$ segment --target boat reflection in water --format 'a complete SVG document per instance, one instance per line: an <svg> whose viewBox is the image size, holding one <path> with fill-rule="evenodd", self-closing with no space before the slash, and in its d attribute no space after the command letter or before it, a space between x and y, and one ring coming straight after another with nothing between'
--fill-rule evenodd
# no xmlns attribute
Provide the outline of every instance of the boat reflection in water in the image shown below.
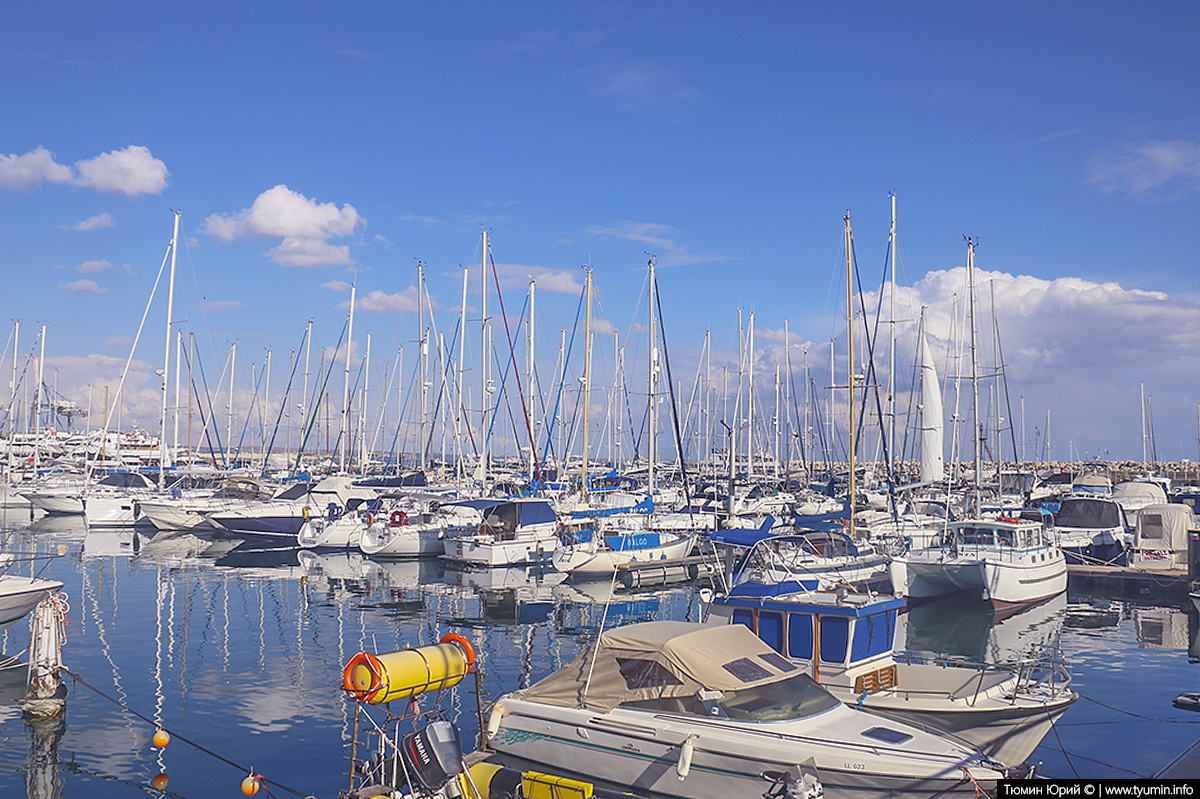
<svg viewBox="0 0 1200 799"><path fill-rule="evenodd" d="M896 639L906 650L965 660L976 663L998 664L1027 659L1042 651L1049 652L1057 648L1062 629L1064 612L1067 606L1067 594L1060 594L1042 603L1025 607L1012 614L998 614L988 601L967 602L961 597L950 597L919 605L900 615Z"/></svg>

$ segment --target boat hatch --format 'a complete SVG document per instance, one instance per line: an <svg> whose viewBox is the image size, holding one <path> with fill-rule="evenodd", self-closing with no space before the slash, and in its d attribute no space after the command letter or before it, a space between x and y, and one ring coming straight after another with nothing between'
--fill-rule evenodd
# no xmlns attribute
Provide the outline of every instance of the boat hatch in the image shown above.
<svg viewBox="0 0 1200 799"><path fill-rule="evenodd" d="M879 740L886 743L893 744L899 744L911 739L913 736L893 729L882 727L873 727L863 732L862 735Z"/></svg>

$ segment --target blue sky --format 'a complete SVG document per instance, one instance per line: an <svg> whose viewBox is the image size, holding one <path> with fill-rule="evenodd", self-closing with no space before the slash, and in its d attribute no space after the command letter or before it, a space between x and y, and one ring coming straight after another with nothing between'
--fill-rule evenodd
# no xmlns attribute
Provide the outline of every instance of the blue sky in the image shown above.
<svg viewBox="0 0 1200 799"><path fill-rule="evenodd" d="M176 321L196 334L208 372L219 372L230 342L238 342L238 384L274 350L273 386L311 318L316 344L332 348L342 327L350 282L358 283L357 354L369 330L378 365L406 344L405 371L414 363L416 261L425 262L439 330L450 336L457 321L463 265L476 265L467 305L477 311L480 230L489 229L510 315L518 314L528 275L538 278L538 348L546 375L554 368L560 329L572 325L585 262L593 266L600 318L636 348L645 316L645 262L655 255L676 379L690 386L706 330L712 330L715 362L736 364L738 308L754 313L764 375L779 361L786 318L796 365L807 342L814 369L843 327L842 216L850 211L862 281L877 290L887 246L890 191L898 195L901 281L911 321L926 304L937 352L954 348L950 319L966 256L965 235L978 237L977 265L996 303L1012 402L1025 397L1028 448L1049 409L1053 455L1141 457L1140 384L1151 394L1159 459L1197 458L1200 269L1192 235L1200 209L1200 104L1194 36L1200 12L1191 3L837 4L405 3L233 5L87 4L72 2L14 6L1 29L0 252L8 316L22 321L22 358L38 325L48 325L47 356L62 393L81 403L120 373L170 236L173 208L184 213ZM155 417L166 305L158 298L127 391L129 417ZM610 335L598 350L612 363Z"/></svg>

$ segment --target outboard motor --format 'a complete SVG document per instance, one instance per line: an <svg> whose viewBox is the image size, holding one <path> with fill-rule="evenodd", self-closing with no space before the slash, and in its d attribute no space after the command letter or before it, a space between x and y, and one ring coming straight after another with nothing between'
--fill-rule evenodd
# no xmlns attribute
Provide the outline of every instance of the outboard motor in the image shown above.
<svg viewBox="0 0 1200 799"><path fill-rule="evenodd" d="M424 790L433 793L445 787L448 796L459 796L458 785L453 780L462 772L462 751L457 729L448 721L435 721L424 728L403 737L400 749L406 766Z"/></svg>

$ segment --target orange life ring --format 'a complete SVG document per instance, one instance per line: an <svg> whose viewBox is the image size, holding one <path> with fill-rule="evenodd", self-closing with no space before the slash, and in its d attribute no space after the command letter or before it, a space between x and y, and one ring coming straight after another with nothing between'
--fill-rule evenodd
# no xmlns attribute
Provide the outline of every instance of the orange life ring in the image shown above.
<svg viewBox="0 0 1200 799"><path fill-rule="evenodd" d="M409 522L406 513L401 510L396 510L391 513L390 522L389 521L391 527L397 527L407 525Z"/></svg>
<svg viewBox="0 0 1200 799"><path fill-rule="evenodd" d="M373 514L368 512L365 517L366 525L369 526L373 524L374 518Z"/></svg>
<svg viewBox="0 0 1200 799"><path fill-rule="evenodd" d="M463 651L467 660L467 668L465 673L468 674L473 670L476 662L476 654L473 646L467 638L457 633L450 632L446 634L440 639L439 643L446 643L451 642L457 644Z"/></svg>

